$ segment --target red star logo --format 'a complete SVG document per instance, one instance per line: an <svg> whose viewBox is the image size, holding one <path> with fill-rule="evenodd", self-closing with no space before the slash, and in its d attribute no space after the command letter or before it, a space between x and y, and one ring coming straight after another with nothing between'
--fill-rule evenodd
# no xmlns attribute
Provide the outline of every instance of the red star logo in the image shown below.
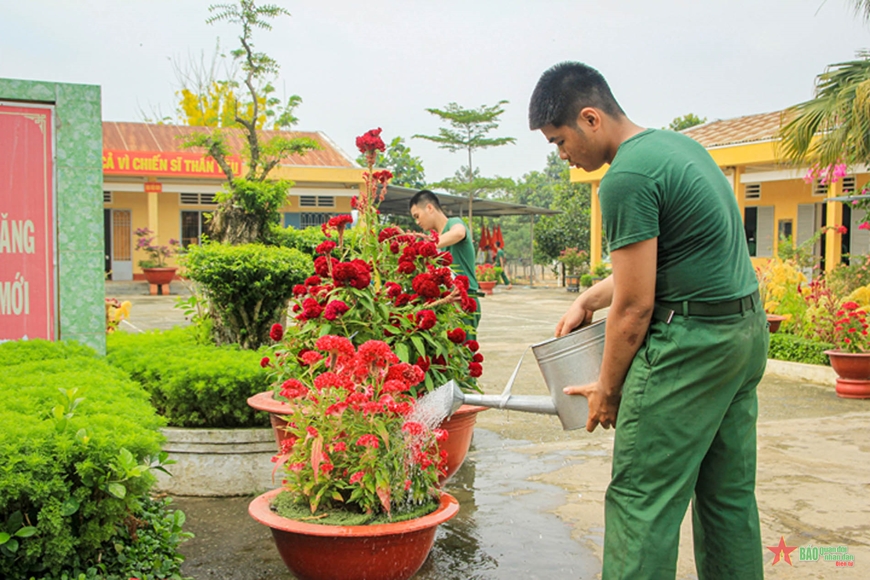
<svg viewBox="0 0 870 580"><path fill-rule="evenodd" d="M790 547L785 544L784 537L781 536L779 544L775 546L769 546L766 548L776 554L771 565L774 565L782 559L790 565L793 565L790 556L791 552L797 549L797 547Z"/></svg>

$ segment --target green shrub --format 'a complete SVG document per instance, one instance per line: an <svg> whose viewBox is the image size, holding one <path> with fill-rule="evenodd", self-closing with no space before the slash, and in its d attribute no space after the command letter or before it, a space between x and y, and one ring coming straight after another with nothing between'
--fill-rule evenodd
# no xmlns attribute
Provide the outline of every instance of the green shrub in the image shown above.
<svg viewBox="0 0 870 580"><path fill-rule="evenodd" d="M283 228L279 226L273 226L269 231L267 239L267 243L272 245L296 249L309 255L314 256L316 247L322 242L327 239L319 226L313 226L303 229L298 229L291 227Z"/></svg>
<svg viewBox="0 0 870 580"><path fill-rule="evenodd" d="M283 320L288 302L293 294L293 285L301 283L314 272L312 257L296 249L254 244L231 246L215 243L199 246L191 246L184 259L188 277L198 283L208 302L213 321L215 344L239 344L242 348L254 350L269 342L269 331L272 324Z"/></svg>
<svg viewBox="0 0 870 580"><path fill-rule="evenodd" d="M36 340L0 343L0 430L3 434L3 444L0 448L0 578L15 580L71 571L78 562L83 570L107 559L131 518L141 518L153 480L149 467L166 459L160 452L162 421L148 401L147 393L119 369L114 369L90 349L77 345ZM119 578L127 573L118 562Z"/></svg>
<svg viewBox="0 0 870 580"><path fill-rule="evenodd" d="M259 363L265 352L245 351L233 346L197 345L195 328L186 327L165 331L154 331L140 334L114 333L107 337L107 358L110 363L125 371L150 393L152 403L172 426L224 428L268 426L268 418L266 414L254 410L246 404L247 397L271 389L268 375Z"/></svg>
<svg viewBox="0 0 870 580"><path fill-rule="evenodd" d="M830 362L824 350L834 349L834 345L818 341L802 338L788 333L778 332L770 334L770 346L768 354L769 358L778 360L830 366Z"/></svg>

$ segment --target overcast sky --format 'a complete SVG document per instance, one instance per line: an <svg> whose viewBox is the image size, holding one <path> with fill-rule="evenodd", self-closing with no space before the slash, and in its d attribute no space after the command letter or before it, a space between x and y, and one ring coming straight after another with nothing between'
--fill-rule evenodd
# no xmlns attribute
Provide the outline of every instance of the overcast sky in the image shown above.
<svg viewBox="0 0 870 580"><path fill-rule="evenodd" d="M850 60L858 49L870 48L870 29L855 17L847 0L368 0L277 1L293 14L277 21L272 32L256 31L255 44L280 62L279 94L300 94L299 129L322 131L355 158L354 136L380 125L386 140L402 135L423 162L430 182L450 176L466 159L411 136L438 133L439 120L424 110L454 101L467 108L509 100L498 135L515 137L518 143L478 153L475 159L483 174L515 177L543 167L551 145L527 128L527 101L542 71L562 60L581 60L601 70L630 119L644 126L663 127L675 117L691 112L711 120L779 110L811 97L815 77L828 64ZM142 112L174 112L174 91L178 89L171 60L185 63L191 55L212 54L217 37L225 48L237 47L237 32L231 25L205 25L209 0L0 0L0 77L33 79L102 85L104 121L143 121Z"/></svg>

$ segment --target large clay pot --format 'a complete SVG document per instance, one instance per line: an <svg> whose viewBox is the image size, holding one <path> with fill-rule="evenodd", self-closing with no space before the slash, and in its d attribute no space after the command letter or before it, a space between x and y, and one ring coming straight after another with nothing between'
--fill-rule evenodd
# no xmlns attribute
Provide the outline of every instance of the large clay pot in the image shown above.
<svg viewBox="0 0 870 580"><path fill-rule="evenodd" d="M478 281L479 288L484 294L489 295L493 295L493 290L497 283L496 281Z"/></svg>
<svg viewBox="0 0 870 580"><path fill-rule="evenodd" d="M474 426L478 413L488 408L480 406L462 405L450 418L443 421L440 427L448 432L447 442L440 444L441 449L445 449L448 453L446 473L439 477L439 483L443 485L459 468L464 461L471 443ZM269 413L278 450L286 436L285 426L287 422L281 417L290 413L290 407L287 403L274 399L272 391L266 391L253 396L247 399L248 405L255 409Z"/></svg>
<svg viewBox="0 0 870 580"><path fill-rule="evenodd" d="M836 383L836 392L838 396L845 398L870 398L870 353L851 353L834 350L824 351L829 357L832 367L838 376Z"/></svg>
<svg viewBox="0 0 870 580"><path fill-rule="evenodd" d="M446 473L439 477L439 484L443 485L461 466L465 459L471 443L475 423L479 412L487 410L487 408L482 406L462 405L450 418L443 421L440 427L448 432L447 440L440 444L440 448L447 450L447 466Z"/></svg>
<svg viewBox="0 0 870 580"><path fill-rule="evenodd" d="M780 327L781 323L787 318L781 315L767 314L767 321L769 325L769 333L776 333Z"/></svg>
<svg viewBox="0 0 870 580"><path fill-rule="evenodd" d="M424 562L433 545L437 526L455 516L459 510L458 501L442 491L440 506L436 511L423 517L403 522L365 526L335 526L306 523L281 517L270 509L271 500L283 490L276 489L259 496L250 503L248 513L257 521L271 528L277 548L284 562L298 580L407 580L417 572Z"/></svg>
<svg viewBox="0 0 870 580"><path fill-rule="evenodd" d="M169 284L174 278L178 267L156 267L154 268L142 268L143 275L149 284L158 285L162 285Z"/></svg>

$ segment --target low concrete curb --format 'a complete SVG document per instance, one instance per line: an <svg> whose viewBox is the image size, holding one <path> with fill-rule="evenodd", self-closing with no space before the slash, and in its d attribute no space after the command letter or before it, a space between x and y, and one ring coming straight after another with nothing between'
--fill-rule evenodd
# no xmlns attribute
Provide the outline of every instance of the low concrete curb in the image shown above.
<svg viewBox="0 0 870 580"><path fill-rule="evenodd" d="M771 375L799 382L809 382L834 387L837 376L832 367L768 359L765 375Z"/></svg>
<svg viewBox="0 0 870 580"><path fill-rule="evenodd" d="M163 448L177 463L167 467L173 477L157 472L156 490L174 495L214 497L248 495L277 487L271 480L273 464L270 458L277 453L274 435L271 429L199 429L167 428L162 430L167 439Z"/></svg>

